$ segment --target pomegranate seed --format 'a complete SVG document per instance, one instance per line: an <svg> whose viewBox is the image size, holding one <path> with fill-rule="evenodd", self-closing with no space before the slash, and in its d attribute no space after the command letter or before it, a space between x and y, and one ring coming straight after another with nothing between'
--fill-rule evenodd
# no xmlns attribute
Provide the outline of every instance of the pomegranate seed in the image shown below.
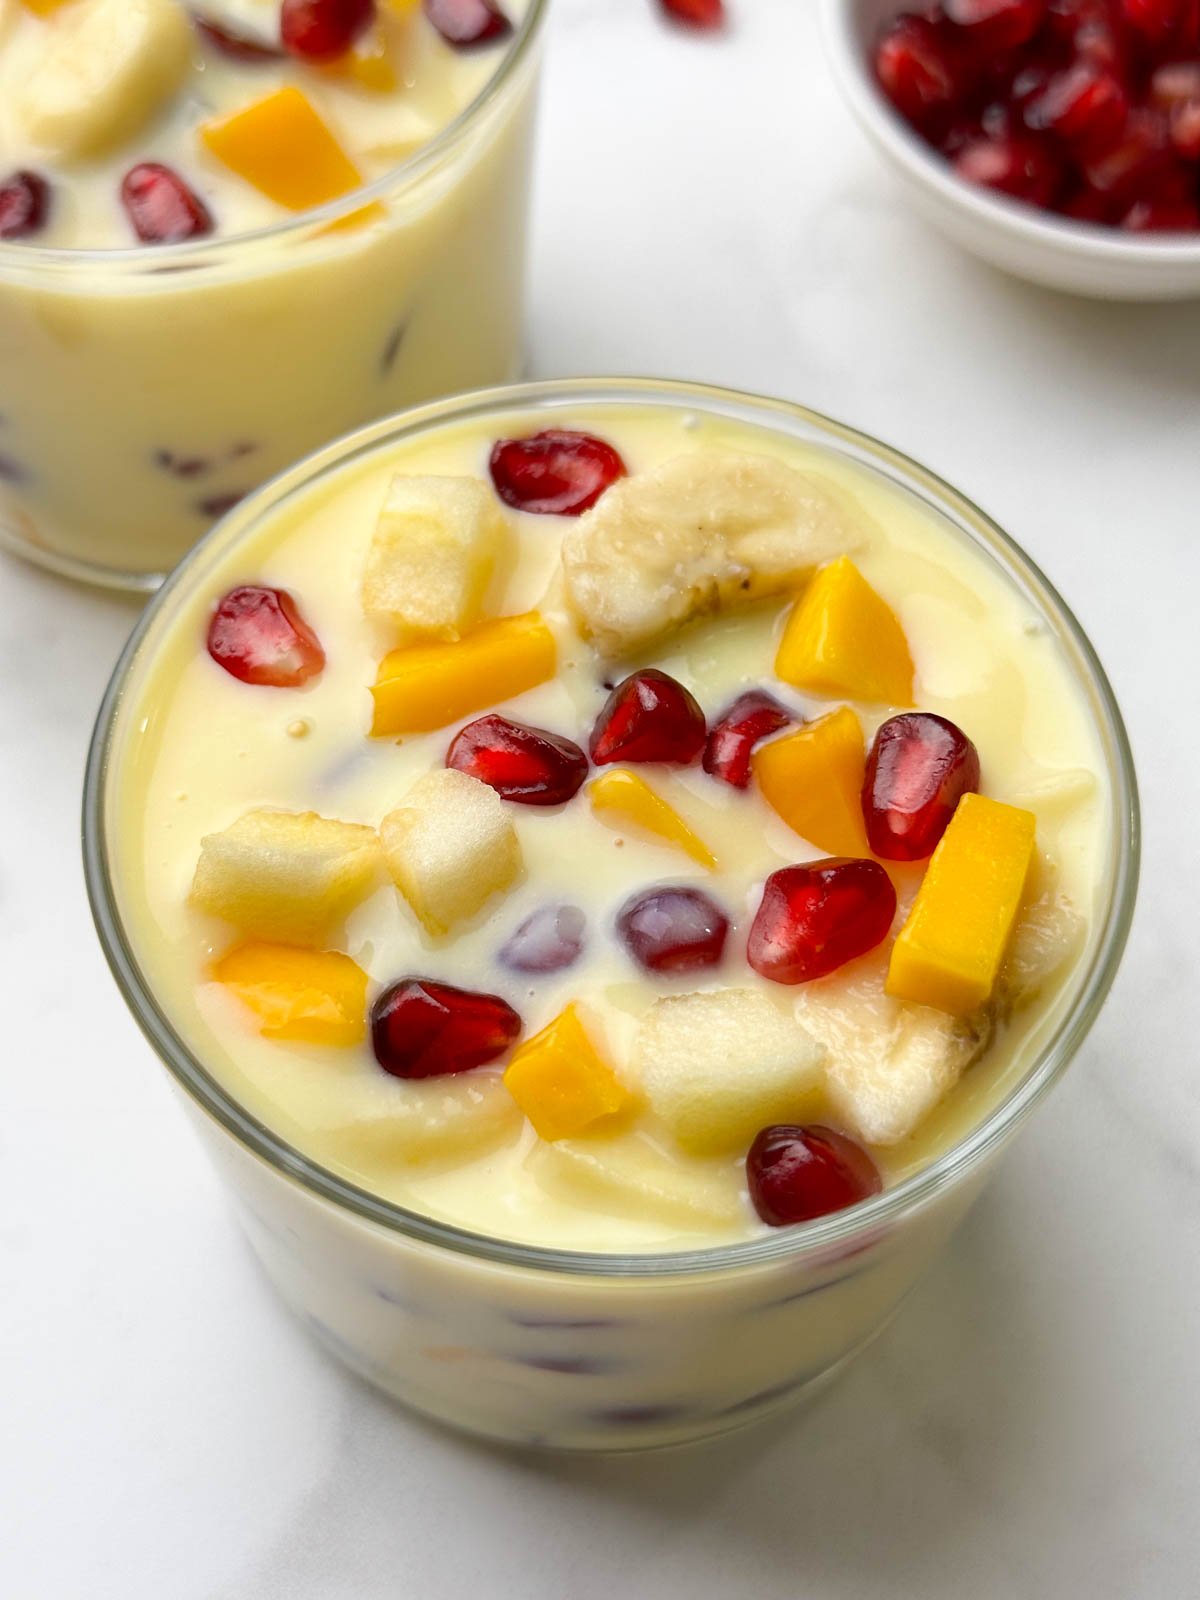
<svg viewBox="0 0 1200 1600"><path fill-rule="evenodd" d="M777 1125L761 1130L750 1149L746 1163L749 1194L758 1216L770 1226L784 1226L837 1212L882 1191L882 1181L873 1160L861 1146L841 1133L824 1126Z"/></svg>
<svg viewBox="0 0 1200 1600"><path fill-rule="evenodd" d="M1200 162L1200 96L1177 104L1171 108L1169 115L1171 140L1177 154L1189 161Z"/></svg>
<svg viewBox="0 0 1200 1600"><path fill-rule="evenodd" d="M1185 7L1180 0L1121 0L1120 8L1126 21L1144 39L1155 45L1162 45L1170 41L1183 20Z"/></svg>
<svg viewBox="0 0 1200 1600"><path fill-rule="evenodd" d="M577 793L588 772L587 756L575 743L545 730L526 726L492 713L468 724L456 735L447 752L446 766L470 775L493 788L503 799L528 805L549 806L565 803Z"/></svg>
<svg viewBox="0 0 1200 1600"><path fill-rule="evenodd" d="M750 759L753 748L764 738L792 724L796 720L774 697L763 691L755 690L743 694L724 713L709 733L703 756L703 767L707 773L736 788L743 789L748 786L751 774Z"/></svg>
<svg viewBox="0 0 1200 1600"><path fill-rule="evenodd" d="M593 728L590 744L591 759L598 765L616 762L663 762L681 765L693 763L705 748L707 730L704 715L697 701L683 685L658 669L643 669L628 676L613 688Z"/></svg>
<svg viewBox="0 0 1200 1600"><path fill-rule="evenodd" d="M575 905L543 907L530 915L517 929L500 951L499 960L508 968L525 973L545 973L563 970L571 966L580 956L584 948L586 921L583 911Z"/></svg>
<svg viewBox="0 0 1200 1600"><path fill-rule="evenodd" d="M409 977L389 985L375 1000L370 1015L373 1048L377 1061L389 1074L409 1080L469 1071L499 1058L516 1040L522 1029L520 1016L499 996L470 991L428 979Z"/></svg>
<svg viewBox="0 0 1200 1600"><path fill-rule="evenodd" d="M273 687L297 687L321 672L326 656L315 633L302 617L287 591L244 585L227 593L215 609L207 635L207 651L216 663L242 682Z"/></svg>
<svg viewBox="0 0 1200 1600"><path fill-rule="evenodd" d="M1045 0L945 0L944 13L951 22L961 29L972 47L991 52L1010 50L1029 42L1039 30L1045 15Z"/></svg>
<svg viewBox="0 0 1200 1600"><path fill-rule="evenodd" d="M1086 62L1079 62L1051 79L1040 93L1030 98L1024 107L1023 115L1026 126L1035 131L1048 131L1067 141L1097 150L1114 142L1122 133L1128 110L1128 102L1122 86L1112 74Z"/></svg>
<svg viewBox="0 0 1200 1600"><path fill-rule="evenodd" d="M964 97L967 86L963 80L962 64L942 30L927 16L902 14L882 34L875 50L874 65L876 77L883 91L905 118L919 128L938 114L949 109Z"/></svg>
<svg viewBox="0 0 1200 1600"><path fill-rule="evenodd" d="M459 49L491 43L508 35L512 28L511 22L492 0L424 0L424 11L427 18L447 42Z"/></svg>
<svg viewBox="0 0 1200 1600"><path fill-rule="evenodd" d="M1200 62L1181 62L1177 61L1158 67L1151 76L1149 90L1152 103L1168 111L1179 105L1200 98Z"/></svg>
<svg viewBox="0 0 1200 1600"><path fill-rule="evenodd" d="M1101 224L1109 221L1109 208L1104 197L1097 192L1085 186L1073 193L1061 206L1062 214L1076 221Z"/></svg>
<svg viewBox="0 0 1200 1600"><path fill-rule="evenodd" d="M933 852L964 793L979 789L980 763L975 745L952 721L930 713L916 712L897 715L880 726L867 762L863 793L863 811L871 850L883 859L912 861L925 859Z"/></svg>
<svg viewBox="0 0 1200 1600"><path fill-rule="evenodd" d="M1051 204L1061 184L1062 169L1055 155L1045 146L1028 137L979 138L967 145L955 156L953 164L958 175L971 183L1044 207Z"/></svg>
<svg viewBox="0 0 1200 1600"><path fill-rule="evenodd" d="M1184 199L1158 198L1150 197L1136 201L1120 221L1123 230L1138 232L1179 232L1200 229L1200 210L1194 202Z"/></svg>
<svg viewBox="0 0 1200 1600"><path fill-rule="evenodd" d="M725 22L724 0L660 0L661 9L673 20L697 30L712 30L720 28Z"/></svg>
<svg viewBox="0 0 1200 1600"><path fill-rule="evenodd" d="M796 984L820 978L879 945L890 930L897 906L895 890L884 868L874 861L850 858L829 858L778 870L768 878L749 935L747 953L749 964L762 976L781 984Z"/></svg>
<svg viewBox="0 0 1200 1600"><path fill-rule="evenodd" d="M585 433L552 429L524 438L497 441L491 453L490 470L495 489L504 502L515 509L534 514L579 515L591 508L610 485L628 472L618 452L605 441Z"/></svg>
<svg viewBox="0 0 1200 1600"><path fill-rule="evenodd" d="M206 43L230 59L251 64L280 59L283 53L266 43L249 35L240 33L201 15L193 15L194 26Z"/></svg>
<svg viewBox="0 0 1200 1600"><path fill-rule="evenodd" d="M1170 159L1169 132L1164 113L1146 108L1139 108L1130 113L1122 136L1110 149L1084 160L1082 170L1086 185L1103 196L1118 199L1124 195L1130 198L1161 180L1166 174Z"/></svg>
<svg viewBox="0 0 1200 1600"><path fill-rule="evenodd" d="M120 192L122 203L140 242L169 244L211 234L214 220L204 203L173 170L159 163L142 163L133 167L123 179Z"/></svg>
<svg viewBox="0 0 1200 1600"><path fill-rule="evenodd" d="M656 888L636 895L624 905L617 917L617 930L633 958L645 969L658 973L682 973L716 965L721 960L729 928L728 918L713 900L699 890L683 887Z"/></svg>
<svg viewBox="0 0 1200 1600"><path fill-rule="evenodd" d="M347 53L372 22L375 14L375 0L283 0L280 17L281 38L285 51L301 59L320 62L333 61Z"/></svg>
<svg viewBox="0 0 1200 1600"><path fill-rule="evenodd" d="M38 174L30 171L18 171L0 185L0 240L8 240L30 236L40 231L48 219L51 195L49 183Z"/></svg>

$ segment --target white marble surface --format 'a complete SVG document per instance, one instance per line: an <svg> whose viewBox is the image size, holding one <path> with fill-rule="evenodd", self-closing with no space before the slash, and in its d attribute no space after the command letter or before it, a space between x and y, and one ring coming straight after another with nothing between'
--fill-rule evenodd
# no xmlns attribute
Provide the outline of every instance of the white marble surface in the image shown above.
<svg viewBox="0 0 1200 1600"><path fill-rule="evenodd" d="M660 31L645 0L558 0L550 50L535 240L532 370L539 375L640 370L773 389L871 429L959 482L1030 547L1076 606L1109 668L1132 727L1145 797L1147 844L1141 908L1123 975L1088 1047L943 1262L882 1341L809 1413L689 1455L593 1462L522 1458L439 1433L381 1400L324 1358L268 1297L157 1069L116 995L92 938L78 867L77 794L93 707L134 611L7 562L0 564L0 1062L0 1589L17 1600L466 1600L697 1600L734 1594L766 1600L1007 1599L1180 1600L1198 1591L1200 1103L1196 1074L1197 797L1200 792L1197 625L1200 386L1200 306L1123 309L1072 302L1004 280L946 247L906 212L826 84L810 0L734 0L737 29L720 43Z"/></svg>

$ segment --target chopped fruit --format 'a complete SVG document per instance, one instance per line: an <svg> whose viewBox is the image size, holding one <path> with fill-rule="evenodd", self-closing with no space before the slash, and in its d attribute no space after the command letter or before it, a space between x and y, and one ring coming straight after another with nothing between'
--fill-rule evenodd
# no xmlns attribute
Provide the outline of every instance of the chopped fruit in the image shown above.
<svg viewBox="0 0 1200 1600"><path fill-rule="evenodd" d="M582 1208L686 1230L733 1227L742 1221L742 1202L736 1186L729 1181L723 1164L684 1164L663 1154L643 1133L625 1133L618 1137L592 1137L582 1141L537 1142L526 1160L526 1169L547 1192Z"/></svg>
<svg viewBox="0 0 1200 1600"><path fill-rule="evenodd" d="M409 977L389 985L372 1004L370 1016L372 1043L377 1062L393 1077L419 1079L469 1071L500 1058L518 1038L522 1027L519 1015L499 996L466 990L432 980Z"/></svg>
<svg viewBox="0 0 1200 1600"><path fill-rule="evenodd" d="M1180 23L1186 0L1121 0L1121 9L1130 26L1146 39L1156 44L1164 44L1171 39Z"/></svg>
<svg viewBox="0 0 1200 1600"><path fill-rule="evenodd" d="M965 1015L983 1005L991 995L1019 913L1035 846L1036 819L1033 814L974 793L964 795L931 861L908 918L893 947L886 992L898 998L936 1007L953 1015Z"/></svg>
<svg viewBox="0 0 1200 1600"><path fill-rule="evenodd" d="M505 1071L503 1081L541 1139L550 1141L577 1136L600 1120L621 1112L630 1102L630 1096L606 1061L602 1058L580 1020L575 1004L570 1004L542 1031L518 1047Z"/></svg>
<svg viewBox="0 0 1200 1600"><path fill-rule="evenodd" d="M682 850L700 865L712 869L717 865L714 855L677 812L638 775L625 769L615 769L601 775L589 785L588 794L594 812L603 823L619 830L628 827Z"/></svg>
<svg viewBox="0 0 1200 1600"><path fill-rule="evenodd" d="M334 75L349 79L374 93L385 94L394 92L401 84L390 40L381 29L377 28L360 39L351 51L330 65L329 69Z"/></svg>
<svg viewBox="0 0 1200 1600"><path fill-rule="evenodd" d="M791 591L823 562L851 544L838 509L816 481L772 458L700 449L615 483L583 518L563 535L562 558L568 601L582 631L609 658L629 654L694 619Z"/></svg>
<svg viewBox="0 0 1200 1600"><path fill-rule="evenodd" d="M205 204L173 170L159 163L141 163L132 168L123 179L120 192L122 203L140 241L148 243L174 243L213 232L213 219Z"/></svg>
<svg viewBox="0 0 1200 1600"><path fill-rule="evenodd" d="M20 170L0 184L0 241L32 236L46 224L49 213L51 190L47 181L37 173Z"/></svg>
<svg viewBox="0 0 1200 1600"><path fill-rule="evenodd" d="M885 94L908 121L918 126L926 125L931 118L949 109L958 99L963 90L961 62L944 27L940 28L927 16L903 14L888 26L876 47L874 65L876 77Z"/></svg>
<svg viewBox="0 0 1200 1600"><path fill-rule="evenodd" d="M429 772L411 788L400 805L383 819L380 829L387 865L396 885L428 931L439 936L459 922L474 915L492 895L510 886L521 870L521 851L509 814L491 788L462 773L447 770Z"/></svg>
<svg viewBox="0 0 1200 1600"><path fill-rule="evenodd" d="M659 0L663 11L673 20L697 30L715 30L720 28L726 20L724 0Z"/></svg>
<svg viewBox="0 0 1200 1600"><path fill-rule="evenodd" d="M1086 61L1080 61L1048 79L1041 91L1027 99L1023 109L1023 119L1028 127L1036 131L1047 131L1074 144L1096 147L1119 136L1128 111L1128 103L1122 84L1113 73Z"/></svg>
<svg viewBox="0 0 1200 1600"><path fill-rule="evenodd" d="M752 757L753 773L765 799L794 831L818 849L834 854L859 857L869 854L861 806L865 764L862 728L854 712L844 707L759 748Z"/></svg>
<svg viewBox="0 0 1200 1600"><path fill-rule="evenodd" d="M824 1052L808 1033L760 993L742 988L659 999L642 1020L635 1047L635 1066L650 1104L684 1149L701 1155L744 1149L763 1125L806 1115L821 1092Z"/></svg>
<svg viewBox="0 0 1200 1600"><path fill-rule="evenodd" d="M751 753L761 740L791 725L796 719L771 695L763 691L750 691L739 697L720 718L709 733L703 759L704 771L739 790L748 787L751 775Z"/></svg>
<svg viewBox="0 0 1200 1600"><path fill-rule="evenodd" d="M1007 51L1028 43L1038 31L1045 17L1046 0L944 0L944 11L950 22L961 30L965 41L971 49L989 52Z"/></svg>
<svg viewBox="0 0 1200 1600"><path fill-rule="evenodd" d="M74 3L74 0L19 0L24 8L38 16L44 17L48 16L66 4ZM0 8L0 16L2 16L2 8Z"/></svg>
<svg viewBox="0 0 1200 1600"><path fill-rule="evenodd" d="M304 211L351 192L361 186L361 175L306 96L296 86L287 86L229 115L202 125L198 135L210 154L274 202L292 211Z"/></svg>
<svg viewBox="0 0 1200 1600"><path fill-rule="evenodd" d="M959 176L974 184L1044 207L1051 204L1061 187L1062 167L1053 150L1047 145L1031 138L1004 134L969 140L955 155L953 165Z"/></svg>
<svg viewBox="0 0 1200 1600"><path fill-rule="evenodd" d="M862 801L868 839L873 852L884 860L921 861L933 853L964 793L979 789L981 764L975 746L952 721L930 713L912 712L893 717L879 728L867 762Z"/></svg>
<svg viewBox="0 0 1200 1600"><path fill-rule="evenodd" d="M486 784L505 800L526 805L551 806L570 801L582 785L589 769L586 755L574 742L542 729L526 726L494 713L471 722L456 735L447 752L446 765Z"/></svg>
<svg viewBox="0 0 1200 1600"><path fill-rule="evenodd" d="M320 642L286 591L242 585L226 594L215 609L207 635L207 650L213 661L242 682L271 687L298 687L322 671L326 658Z"/></svg>
<svg viewBox="0 0 1200 1600"><path fill-rule="evenodd" d="M425 14L431 23L448 43L458 48L466 48L493 43L507 36L512 30L512 24L493 0L423 0Z"/></svg>
<svg viewBox="0 0 1200 1600"><path fill-rule="evenodd" d="M344 55L374 20L375 0L282 0L280 23L282 44L287 51L303 60L317 62L330 62Z"/></svg>
<svg viewBox="0 0 1200 1600"><path fill-rule="evenodd" d="M525 438L498 441L492 449L489 466L496 492L507 505L526 513L577 516L589 509L616 480L625 476L627 470L619 454L603 440L584 433L550 429Z"/></svg>
<svg viewBox="0 0 1200 1600"><path fill-rule="evenodd" d="M320 1115L306 1120L313 1130L328 1138L345 1159L400 1161L410 1165L457 1163L476 1158L518 1135L524 1120L497 1072L477 1071L462 1075L399 1081L380 1072L339 1082L336 1095L323 1102Z"/></svg>
<svg viewBox="0 0 1200 1600"><path fill-rule="evenodd" d="M531 914L516 930L499 952L499 961L511 970L527 973L546 973L566 970L578 960L584 948L586 921L584 912L575 905L547 906Z"/></svg>
<svg viewBox="0 0 1200 1600"><path fill-rule="evenodd" d="M210 46L231 59L244 63L259 63L280 59L283 52L263 40L248 34L239 33L224 23L218 23L202 15L193 15L193 22L200 35Z"/></svg>
<svg viewBox="0 0 1200 1600"><path fill-rule="evenodd" d="M1032 865L1023 908L1003 963L995 994L999 1007L1009 1011L1023 1007L1038 997L1078 952L1085 932L1085 921L1069 899L1057 888L1055 869L1039 855Z"/></svg>
<svg viewBox="0 0 1200 1600"><path fill-rule="evenodd" d="M506 542L507 526L482 481L466 477L412 477L399 474L393 477L372 538L363 583L363 607L367 615L389 623L407 635L455 640L478 619L485 592Z"/></svg>
<svg viewBox="0 0 1200 1600"><path fill-rule="evenodd" d="M199 910L231 922L257 940L315 946L378 884L381 866L379 840L373 828L307 814L258 809L245 814L224 831L204 837L190 895L191 903Z"/></svg>
<svg viewBox="0 0 1200 1600"><path fill-rule="evenodd" d="M747 958L751 967L763 977L782 984L798 984L821 978L880 944L890 931L897 905L896 892L885 870L874 860L835 858L779 869L768 878L749 934Z"/></svg>
<svg viewBox="0 0 1200 1600"><path fill-rule="evenodd" d="M373 693L374 702L373 736L383 736L434 730L521 693L553 677L558 664L554 637L536 612L486 622L456 643L408 646L392 652L382 660Z"/></svg>
<svg viewBox="0 0 1200 1600"><path fill-rule="evenodd" d="M796 1224L844 1209L882 1191L882 1178L867 1152L852 1140L830 1128L819 1126L778 1125L764 1128L755 1139L746 1160L747 1176L752 1203L761 1220L774 1227Z"/></svg>
<svg viewBox="0 0 1200 1600"><path fill-rule="evenodd" d="M720 964L729 928L728 918L715 901L701 891L686 887L662 887L641 892L625 903L617 918L617 929L627 949L639 965L654 973L679 974Z"/></svg>
<svg viewBox="0 0 1200 1600"><path fill-rule="evenodd" d="M1152 197L1136 201L1123 216L1120 221L1121 228L1127 231L1146 232L1176 232L1193 230L1200 226L1200 209L1190 200Z"/></svg>
<svg viewBox="0 0 1200 1600"><path fill-rule="evenodd" d="M618 762L657 762L688 765L697 759L705 747L707 732L703 711L694 697L681 683L657 669L645 669L629 675L612 690L594 725L590 742L590 755L597 766Z"/></svg>
<svg viewBox="0 0 1200 1600"><path fill-rule="evenodd" d="M813 579L789 617L777 655L775 672L787 683L818 694L905 706L912 704L913 665L905 635L895 615L847 557L842 556L824 568Z"/></svg>
<svg viewBox="0 0 1200 1600"><path fill-rule="evenodd" d="M336 952L317 952L284 945L260 943L239 946L220 959L213 968L216 980L231 990L260 1020L260 1032L266 1037L333 1046L353 1046L365 1038L367 975L349 956Z"/></svg>

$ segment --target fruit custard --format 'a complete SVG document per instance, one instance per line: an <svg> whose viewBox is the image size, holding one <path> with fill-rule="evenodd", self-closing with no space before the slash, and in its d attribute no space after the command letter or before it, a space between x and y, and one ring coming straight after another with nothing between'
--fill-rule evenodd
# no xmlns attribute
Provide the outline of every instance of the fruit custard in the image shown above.
<svg viewBox="0 0 1200 1600"><path fill-rule="evenodd" d="M510 376L518 363L532 91L532 51L544 0L116 0L0 0L0 533L23 553L78 576L147 588L241 495L323 440L416 399ZM353 203L363 185L373 186L369 203Z"/></svg>

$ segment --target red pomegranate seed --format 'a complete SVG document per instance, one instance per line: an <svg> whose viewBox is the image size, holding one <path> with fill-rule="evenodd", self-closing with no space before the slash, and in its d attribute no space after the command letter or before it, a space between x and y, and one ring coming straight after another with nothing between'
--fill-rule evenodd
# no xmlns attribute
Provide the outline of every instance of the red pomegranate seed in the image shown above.
<svg viewBox="0 0 1200 1600"><path fill-rule="evenodd" d="M1121 219L1120 225L1125 231L1144 232L1180 232L1200 229L1200 210L1195 202L1185 199L1172 199L1168 197L1150 197L1137 200Z"/></svg>
<svg viewBox="0 0 1200 1600"><path fill-rule="evenodd" d="M1023 106L1023 118L1027 127L1038 132L1051 132L1066 141L1096 150L1115 141L1122 133L1128 110L1125 90L1112 74L1086 62L1079 62L1054 77Z"/></svg>
<svg viewBox="0 0 1200 1600"><path fill-rule="evenodd" d="M193 15L192 19L196 29L207 44L230 59L249 64L281 59L283 52L250 35L237 32L202 15Z"/></svg>
<svg viewBox="0 0 1200 1600"><path fill-rule="evenodd" d="M544 907L533 913L520 925L499 952L499 960L509 969L527 973L545 973L563 970L571 966L581 955L585 943L586 921L583 910L571 905Z"/></svg>
<svg viewBox="0 0 1200 1600"><path fill-rule="evenodd" d="M945 34L929 17L902 13L881 35L874 54L875 75L883 91L905 118L918 127L923 127L934 117L956 105L966 93L962 63Z"/></svg>
<svg viewBox="0 0 1200 1600"><path fill-rule="evenodd" d="M525 438L497 441L490 456L490 473L497 493L508 506L527 513L577 516L591 508L610 485L628 473L624 461L613 447L597 437L576 431L550 429Z"/></svg>
<svg viewBox="0 0 1200 1600"><path fill-rule="evenodd" d="M750 758L755 745L768 736L792 724L796 719L774 697L763 691L755 690L743 694L724 713L709 733L704 752L703 767L706 772L731 786L742 789L748 786L751 774Z"/></svg>
<svg viewBox="0 0 1200 1600"><path fill-rule="evenodd" d="M30 171L18 171L0 185L0 241L27 237L36 233L45 225L49 214L51 191L48 182L38 174Z"/></svg>
<svg viewBox="0 0 1200 1600"><path fill-rule="evenodd" d="M491 43L507 36L512 31L512 24L502 10L490 0L424 0L424 11L427 18L447 42L460 49Z"/></svg>
<svg viewBox="0 0 1200 1600"><path fill-rule="evenodd" d="M283 46L287 52L303 60L329 62L347 53L372 22L375 14L375 0L283 0L280 17L280 29Z"/></svg>
<svg viewBox="0 0 1200 1600"><path fill-rule="evenodd" d="M1120 0L1120 10L1131 28L1152 44L1160 46L1169 42L1183 23L1187 9L1186 0Z"/></svg>
<svg viewBox="0 0 1200 1600"><path fill-rule="evenodd" d="M213 231L213 218L204 203L176 172L160 163L141 163L129 170L121 184L121 200L138 238L141 242L169 244L207 235Z"/></svg>
<svg viewBox="0 0 1200 1600"><path fill-rule="evenodd" d="M972 48L990 51L1007 51L1028 43L1037 33L1045 17L1045 0L945 0L944 13L949 20L962 30Z"/></svg>
<svg viewBox="0 0 1200 1600"><path fill-rule="evenodd" d="M1043 207L1051 204L1061 185L1062 167L1051 149L1029 137L1013 136L977 139L963 147L954 158L953 165L959 176L972 183Z"/></svg>
<svg viewBox="0 0 1200 1600"><path fill-rule="evenodd" d="M372 1042L377 1061L389 1074L409 1080L469 1071L499 1058L516 1040L522 1029L520 1016L499 996L465 990L433 980L409 977L389 985L375 1000L370 1015Z"/></svg>
<svg viewBox="0 0 1200 1600"><path fill-rule="evenodd" d="M929 857L939 841L964 793L979 789L980 763L975 745L952 721L930 713L916 712L895 716L880 726L868 758L863 791L863 810L870 849L883 859L913 861Z"/></svg>
<svg viewBox="0 0 1200 1600"><path fill-rule="evenodd" d="M824 1126L777 1125L761 1130L750 1149L746 1163L749 1194L759 1218L773 1227L794 1224L839 1211L882 1191L882 1180L873 1160L863 1148L843 1134Z"/></svg>
<svg viewBox="0 0 1200 1600"><path fill-rule="evenodd" d="M285 591L253 586L235 587L220 601L211 620L207 637L207 651L216 663L242 682L273 687L298 687L319 673L325 665L325 654L315 633L301 616L291 596Z"/></svg>
<svg viewBox="0 0 1200 1600"><path fill-rule="evenodd" d="M1087 185L1101 195L1115 199L1126 196L1131 200L1167 177L1171 159L1169 131L1164 113L1147 108L1137 108L1130 113L1123 133L1119 140L1103 153L1084 159L1081 172Z"/></svg>
<svg viewBox="0 0 1200 1600"><path fill-rule="evenodd" d="M446 766L465 773L492 787L503 799L527 805L550 806L565 803L575 795L586 777L589 763L583 751L571 741L547 731L517 723L497 714L489 714L466 725L454 738L446 755Z"/></svg>
<svg viewBox="0 0 1200 1600"><path fill-rule="evenodd" d="M778 870L768 878L748 937L747 961L761 976L782 984L796 984L820 978L879 945L891 929L897 905L895 890L884 868L874 861L850 858L829 858Z"/></svg>
<svg viewBox="0 0 1200 1600"><path fill-rule="evenodd" d="M725 20L724 0L660 0L661 9L673 20L697 30L712 30L720 28Z"/></svg>
<svg viewBox="0 0 1200 1600"><path fill-rule="evenodd" d="M619 762L661 762L687 766L698 758L705 747L707 730L704 715L697 701L683 685L658 669L643 669L628 676L613 688L595 724L590 741L590 756L597 765Z"/></svg>
<svg viewBox="0 0 1200 1600"><path fill-rule="evenodd" d="M1153 73L1150 80L1149 91L1152 103L1168 111L1178 105L1200 98L1200 62L1189 62L1175 61L1159 67Z"/></svg>
<svg viewBox="0 0 1200 1600"><path fill-rule="evenodd" d="M655 973L684 973L716 965L721 960L730 924L723 910L705 893L685 886L650 889L631 898L619 912L616 925L619 935L634 959L643 967Z"/></svg>
<svg viewBox="0 0 1200 1600"><path fill-rule="evenodd" d="M1200 162L1200 97L1176 104L1169 113L1172 144L1178 155L1191 162Z"/></svg>

